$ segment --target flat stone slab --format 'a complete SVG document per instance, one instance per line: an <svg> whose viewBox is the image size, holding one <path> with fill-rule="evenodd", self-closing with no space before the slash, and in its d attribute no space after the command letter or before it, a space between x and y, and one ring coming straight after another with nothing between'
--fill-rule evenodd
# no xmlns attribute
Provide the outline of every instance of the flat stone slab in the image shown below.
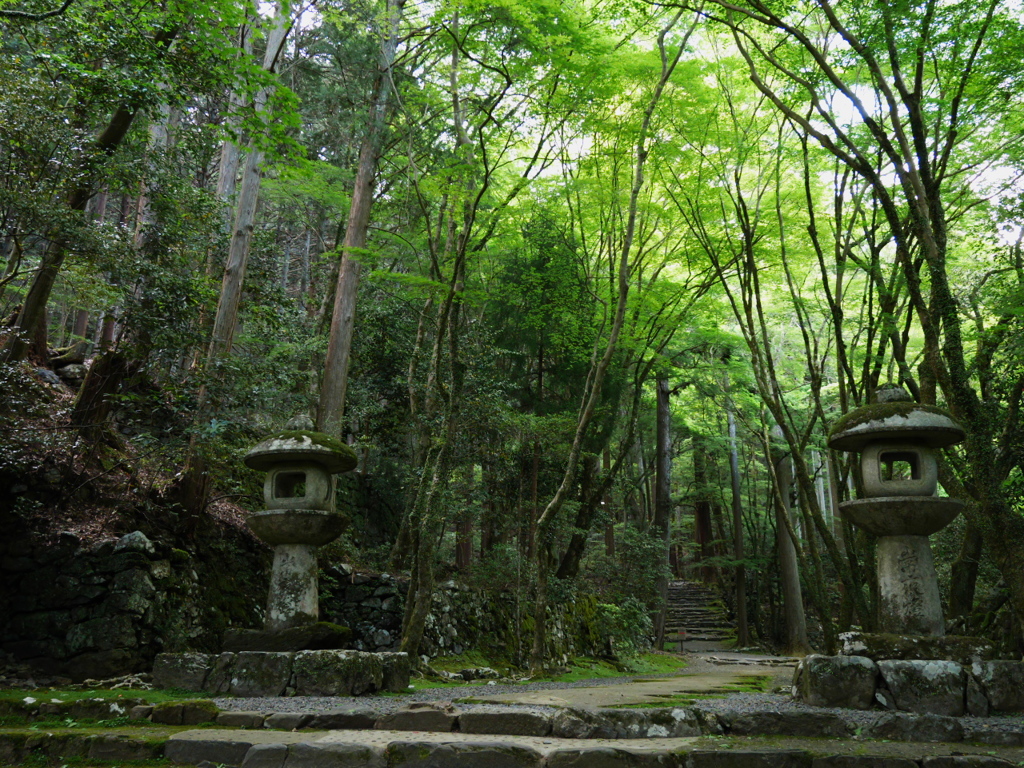
<svg viewBox="0 0 1024 768"><path fill-rule="evenodd" d="M966 745L918 744L899 743L876 745L850 739L792 743L780 738L762 746L748 739L724 741L692 737L644 739L569 739L527 736L485 736L455 733L417 733L373 730L307 733L205 729L182 732L169 739L166 754L174 762L195 764L205 760L243 768L465 768L693 768L925 768L1010 768L1024 757L1024 750L994 750Z"/></svg>

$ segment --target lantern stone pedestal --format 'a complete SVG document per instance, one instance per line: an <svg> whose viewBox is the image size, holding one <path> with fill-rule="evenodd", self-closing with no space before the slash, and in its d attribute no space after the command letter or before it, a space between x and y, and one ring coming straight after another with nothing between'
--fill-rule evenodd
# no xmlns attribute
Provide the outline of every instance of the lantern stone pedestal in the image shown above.
<svg viewBox="0 0 1024 768"><path fill-rule="evenodd" d="M1024 708L1024 694L1017 701L1000 693L996 681L1001 675L1024 681L1024 663L995 659L991 645L976 637L947 637L936 573L928 537L953 521L964 509L961 501L938 496L938 449L963 441L965 433L944 409L914 403L902 388L888 387L878 391L875 402L847 414L835 425L828 442L834 450L858 452L864 497L839 504L840 513L852 523L877 538L876 562L879 591L879 633L847 633L841 636L844 651L838 656L810 655L800 662L794 675L793 696L816 706L874 707L942 715L988 715L991 710L1014 711Z"/></svg>
<svg viewBox="0 0 1024 768"><path fill-rule="evenodd" d="M344 530L347 520L335 511L335 491L334 474L351 470L357 462L354 452L346 445L324 434L315 432L308 417L298 417L289 422L284 431L269 437L251 449L243 460L248 467L267 472L264 484L265 511L249 514L247 523L256 536L274 548L274 559L264 629L269 633L317 623L319 615L316 548L332 541Z"/></svg>
<svg viewBox="0 0 1024 768"><path fill-rule="evenodd" d="M289 421L284 430L265 439L248 452L244 460L249 467L266 472L264 498L266 509L249 514L246 522L258 538L275 549L263 630L237 629L226 632L223 654L181 653L158 655L152 672L157 686L245 696L313 695L348 696L377 691L404 692L409 684L410 664L406 653L369 653L343 649L352 637L349 628L319 621L317 548L334 540L345 528L347 519L335 511L335 474L355 468L356 456L348 446L313 430L312 420L302 416Z"/></svg>
<svg viewBox="0 0 1024 768"><path fill-rule="evenodd" d="M877 402L852 411L838 422L829 437L829 447L839 451L859 452L862 483L865 498L845 502L839 505L840 513L857 526L878 537L876 557L879 592L879 626L882 632L942 636L945 630L938 584L928 536L942 529L960 514L964 504L957 500L938 497L938 449L960 442L966 437L958 424L943 409L914 403L902 388L890 387L878 391Z"/></svg>

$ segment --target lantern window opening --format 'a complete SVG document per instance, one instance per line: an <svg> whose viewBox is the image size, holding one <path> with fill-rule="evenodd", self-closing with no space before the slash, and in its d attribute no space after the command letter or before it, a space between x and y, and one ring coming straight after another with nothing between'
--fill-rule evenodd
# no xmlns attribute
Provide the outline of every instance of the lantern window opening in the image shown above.
<svg viewBox="0 0 1024 768"><path fill-rule="evenodd" d="M281 472L276 475L274 479L274 499L303 498L306 496L306 472Z"/></svg>
<svg viewBox="0 0 1024 768"><path fill-rule="evenodd" d="M907 451L888 451L880 454L879 459L881 466L881 480L886 481L918 480L922 477L919 453Z"/></svg>

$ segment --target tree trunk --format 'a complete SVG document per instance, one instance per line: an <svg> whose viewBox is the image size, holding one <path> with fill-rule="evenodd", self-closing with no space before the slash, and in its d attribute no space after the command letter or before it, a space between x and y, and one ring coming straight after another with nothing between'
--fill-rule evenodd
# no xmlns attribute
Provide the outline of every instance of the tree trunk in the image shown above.
<svg viewBox="0 0 1024 768"><path fill-rule="evenodd" d="M122 380L128 373L128 360L120 351L106 351L95 360L75 400L71 415L71 423L76 426L78 433L88 441L95 443L99 440L108 418L112 403L110 398L117 390Z"/></svg>
<svg viewBox="0 0 1024 768"><path fill-rule="evenodd" d="M960 619L964 624L964 634L968 634L966 630L966 623L973 607L979 565L983 547L983 536L975 525L968 520L957 559L953 563L951 568L949 610L949 619Z"/></svg>
<svg viewBox="0 0 1024 768"><path fill-rule="evenodd" d="M733 532L733 556L737 563L735 570L735 598L737 630L737 647L744 647L750 645L750 637L747 614L746 597L746 575L744 563L744 545L741 486L735 417L731 407L727 412L729 444L729 462L730 466L732 522Z"/></svg>
<svg viewBox="0 0 1024 768"><path fill-rule="evenodd" d="M598 461L597 456L588 456L584 458L581 473L581 501L574 524L574 530L555 576L560 579L571 579L577 577L591 527L599 504L600 494L594 494L593 489Z"/></svg>
<svg viewBox="0 0 1024 768"><path fill-rule="evenodd" d="M211 373L216 361L231 353L244 280L261 180L262 153L251 140L243 174L214 322L207 354L207 370ZM193 536L198 526L199 515L204 511L212 480L193 436L190 442L182 472L175 484L174 494L181 509L181 533L186 536ZM262 68L273 73L290 27L290 17L284 4L279 3L269 29ZM206 386L199 391L195 417L197 422L203 421L208 408ZM264 88L255 95L253 107L257 111L263 111L270 89Z"/></svg>
<svg viewBox="0 0 1024 768"><path fill-rule="evenodd" d="M656 588L659 601L658 609L654 617L654 626L657 650L664 650L668 589L671 501L671 431L670 391L668 379L662 376L657 379L656 424L655 491L653 529L655 534L662 540L663 558L658 574Z"/></svg>
<svg viewBox="0 0 1024 768"><path fill-rule="evenodd" d="M365 248L374 194L374 182L392 86L391 79L397 48L398 31L404 0L388 0L388 32L382 44L379 69L374 88L374 97L360 151L335 291L329 339L317 413L317 426L320 431L337 436L341 435L359 282L361 251Z"/></svg>
<svg viewBox="0 0 1024 768"><path fill-rule="evenodd" d="M793 655L806 655L810 650L807 638L806 623L796 548L791 536L790 507L792 476L793 472L791 459L787 453L774 458L776 483L775 502L777 543L778 549L786 635L786 653Z"/></svg>
<svg viewBox="0 0 1024 768"><path fill-rule="evenodd" d="M615 544L615 517L612 508L612 497L610 492L605 494L602 500L602 505L605 513L608 517L608 521L605 527L604 533L605 555L610 558L614 558L616 549ZM610 449L606 447L603 452L603 468L605 472L609 471L611 467Z"/></svg>
<svg viewBox="0 0 1024 768"><path fill-rule="evenodd" d="M261 168L264 154L254 141L250 141L239 192L217 308L214 319L208 356L208 364L231 353L246 270L261 182ZM263 69L270 73L274 72L290 28L290 17L283 4L278 5L267 35L267 45L263 61ZM270 90L264 87L255 95L253 107L257 113L264 109ZM232 184L234 179L219 179L219 184Z"/></svg>
<svg viewBox="0 0 1024 768"><path fill-rule="evenodd" d="M695 541L700 556L699 575L701 581L706 584L713 583L715 574L713 567L707 562L714 554L712 546L713 535L711 513L711 502L708 496L707 457L705 440L695 432L692 437L694 498L693 502L695 523L694 527Z"/></svg>

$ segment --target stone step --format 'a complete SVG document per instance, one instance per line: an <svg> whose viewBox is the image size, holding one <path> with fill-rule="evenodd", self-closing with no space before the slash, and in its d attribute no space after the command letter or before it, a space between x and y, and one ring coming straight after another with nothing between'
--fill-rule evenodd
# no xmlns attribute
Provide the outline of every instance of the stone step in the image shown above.
<svg viewBox="0 0 1024 768"><path fill-rule="evenodd" d="M1010 768L1018 758L1021 750L946 744L873 744L861 741L848 744L838 740L823 741L808 750L803 739L786 744L785 739L773 739L772 744L760 744L749 739L737 743L709 742L690 737L665 737L653 739L618 739L613 742L582 739L503 735L497 737L455 733L414 733L398 731L339 731L309 734L274 731L241 731L208 729L179 732L165 744L164 755L171 763L183 765L213 764L233 768L445 768L701 768L929 768Z"/></svg>
<svg viewBox="0 0 1024 768"><path fill-rule="evenodd" d="M698 583L682 580L669 582L667 598L666 617L666 632L675 635L685 631L687 640L718 641L732 639L735 634L734 625L729 621L720 595L714 589Z"/></svg>

